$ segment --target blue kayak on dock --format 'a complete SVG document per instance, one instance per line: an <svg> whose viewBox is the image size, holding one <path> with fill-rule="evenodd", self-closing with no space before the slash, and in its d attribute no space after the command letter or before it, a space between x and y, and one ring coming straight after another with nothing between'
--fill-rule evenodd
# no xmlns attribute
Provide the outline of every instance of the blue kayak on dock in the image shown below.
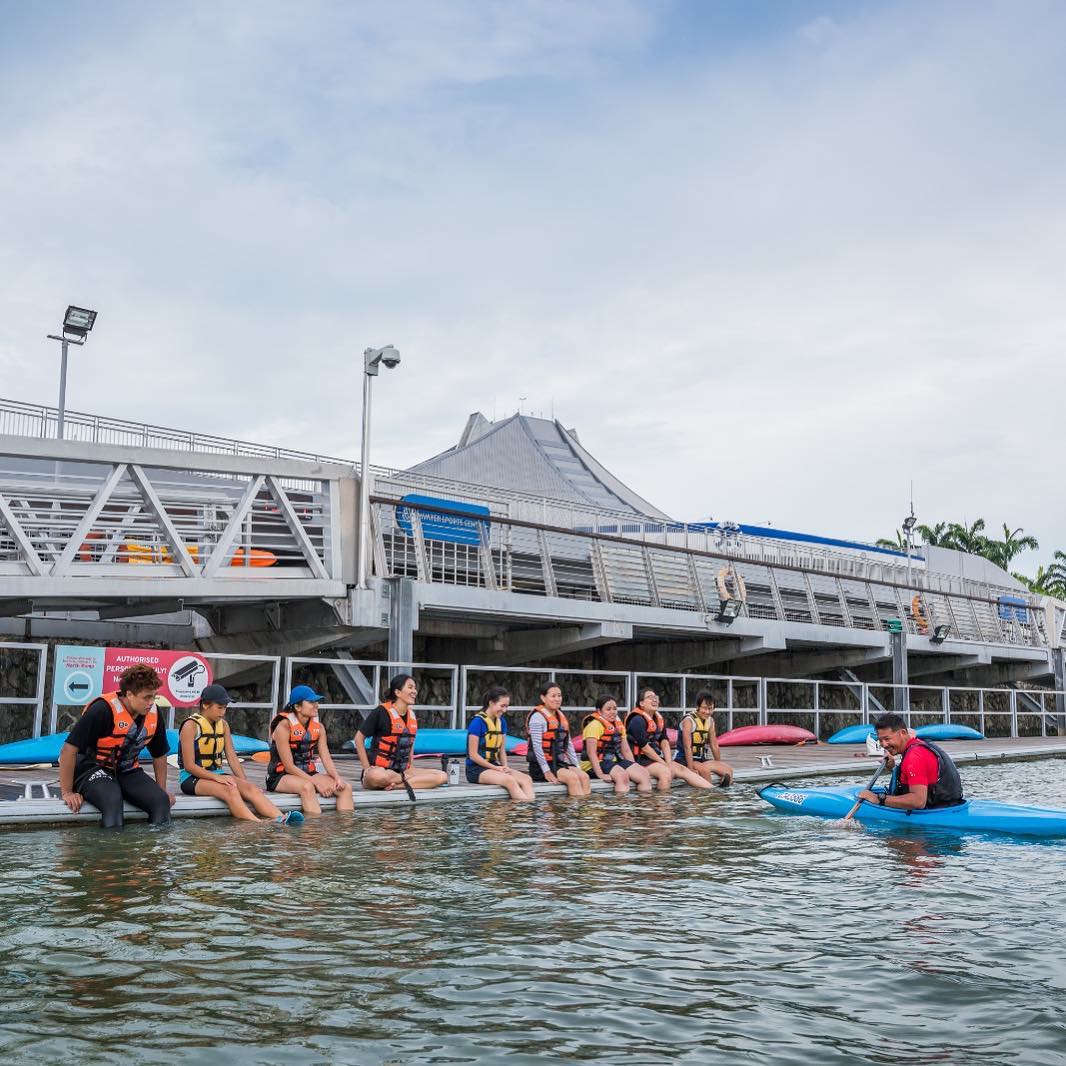
<svg viewBox="0 0 1066 1066"><path fill-rule="evenodd" d="M419 756L456 757L467 756L467 729L419 728L415 736L414 755ZM520 737L507 736L505 742L507 754L526 754L527 742ZM342 751L354 751L354 743L347 740L342 747ZM368 737L365 745L368 749L372 741Z"/></svg>
<svg viewBox="0 0 1066 1066"><path fill-rule="evenodd" d="M1066 810L1016 805L987 800L971 800L954 807L906 812L865 802L860 805L853 818L863 824L896 827L903 829L943 829L961 832L987 832L1039 837L1066 837ZM854 804L861 786L815 788L793 787L773 783L759 790L759 796L778 810L832 819L843 819Z"/></svg>
<svg viewBox="0 0 1066 1066"><path fill-rule="evenodd" d="M966 725L952 723L948 724L931 724L918 727L915 731L918 737L936 741L948 740L985 739L982 733ZM855 724L841 729L828 738L827 743L838 744L864 743L868 737L876 734L873 724Z"/></svg>
<svg viewBox="0 0 1066 1066"><path fill-rule="evenodd" d="M0 745L0 766L7 766L58 763L61 749L69 735L68 731L31 739ZM237 734L231 734L237 755L248 755L269 750L269 745L263 741ZM176 755L178 751L178 730L166 730L171 755ZM143 753L141 758L147 758L147 753Z"/></svg>

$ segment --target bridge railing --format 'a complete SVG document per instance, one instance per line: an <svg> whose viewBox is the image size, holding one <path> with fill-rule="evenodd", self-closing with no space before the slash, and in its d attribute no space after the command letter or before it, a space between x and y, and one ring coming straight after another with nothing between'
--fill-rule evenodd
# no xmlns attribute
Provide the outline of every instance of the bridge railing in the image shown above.
<svg viewBox="0 0 1066 1066"><path fill-rule="evenodd" d="M878 631L903 630L916 636L935 636L939 626L941 639L1042 648L1050 645L1043 605L1036 598L1012 593L1006 609L1002 591L982 585L977 592L934 593L918 584L815 573L791 564L760 565L715 549L644 543L609 534L587 533L512 519L420 504L416 509L395 498L372 496L379 575L412 577L418 581L694 612L716 619L727 599L739 600L739 617Z"/></svg>
<svg viewBox="0 0 1066 1066"><path fill-rule="evenodd" d="M284 704L294 684L309 684L325 697L321 705L333 749L350 739L366 714L385 698L388 679L397 672L412 673L420 689L416 710L423 726L466 728L488 688L500 684L512 693L510 732L522 735L525 713L534 706L545 681L559 683L575 734L598 694L614 696L623 715L635 704L640 687L651 686L660 697L660 710L673 728L685 709L693 707L698 691L710 691L716 702L716 724L720 734L743 725L798 725L824 740L845 726L873 722L883 711L897 709L912 727L934 724L968 725L991 737L1066 736L1066 691L1053 689L1013 689L895 685L786 678L494 665L383 662L346 656L285 658L223 653L199 653L212 661L215 679L222 681L236 698L230 712L234 731L266 739L271 718ZM47 645L0 641L0 740L7 742L41 735L50 652ZM48 724L52 732L69 728L72 719L53 708ZM168 728L187 713L170 711Z"/></svg>
<svg viewBox="0 0 1066 1066"><path fill-rule="evenodd" d="M113 584L91 586L98 596L107 596L124 588L131 597L144 579L169 578L176 594L196 595L196 588L210 582L311 580L310 592L341 596L354 569L350 546L354 539L354 479L350 468L315 462L245 456L218 456L61 441L41 442L28 438L0 437L0 574L23 589L28 598L59 595L57 583L89 578ZM194 587L178 589L174 578Z"/></svg>

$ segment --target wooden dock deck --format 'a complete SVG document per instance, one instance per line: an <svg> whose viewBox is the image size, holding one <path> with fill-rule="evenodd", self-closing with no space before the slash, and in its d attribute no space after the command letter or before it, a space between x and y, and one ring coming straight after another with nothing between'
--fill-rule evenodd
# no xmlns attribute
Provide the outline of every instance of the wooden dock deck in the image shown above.
<svg viewBox="0 0 1066 1066"><path fill-rule="evenodd" d="M798 746L754 746L723 749L723 757L736 768L736 784L784 781L827 775L854 775L858 781L871 774L877 759L867 755L863 745L814 744ZM100 815L88 805L77 815L73 815L57 795L58 767L17 769L0 766L0 826L95 824ZM1066 737L1049 737L943 742L942 746L958 765L1066 757ZM355 785L355 809L410 803L405 791L368 792L361 789L359 763L352 757L335 757L338 771ZM418 793L419 802L501 799L506 796L502 789L489 786L472 786L464 783ZM229 812L220 800L187 796L179 793L173 808L174 818L224 816ZM261 786L265 778L265 766L247 759L243 764L249 778ZM275 804L283 810L298 809L298 797L272 794ZM538 797L565 792L562 786L536 785ZM126 806L128 820L144 820L143 812ZM593 781L593 790L610 791L610 785ZM177 789L177 770L171 768L171 791ZM333 800L321 800L324 811L333 808ZM512 757L512 763L522 769L524 761ZM426 764L439 765L439 760L425 760Z"/></svg>

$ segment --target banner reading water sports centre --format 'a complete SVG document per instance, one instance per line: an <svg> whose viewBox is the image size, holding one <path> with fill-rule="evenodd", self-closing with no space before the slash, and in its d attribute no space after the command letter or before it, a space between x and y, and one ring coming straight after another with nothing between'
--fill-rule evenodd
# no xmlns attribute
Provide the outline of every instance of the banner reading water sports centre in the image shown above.
<svg viewBox="0 0 1066 1066"><path fill-rule="evenodd" d="M159 694L176 707L196 705L204 687L212 681L211 665L203 656L191 652L148 649L60 646L55 649L53 692L53 703L64 706L83 705L105 692L117 690L119 677L130 666L140 663L153 667L164 682Z"/></svg>
<svg viewBox="0 0 1066 1066"><path fill-rule="evenodd" d="M488 518L492 512L486 506L414 494L408 494L401 498L401 503L417 506L396 508L397 523L406 534L412 535L411 510L415 511L418 515L423 537L427 540L475 546L488 537L489 525L487 521L478 521L479 518ZM431 509L435 507L459 513L444 513Z"/></svg>

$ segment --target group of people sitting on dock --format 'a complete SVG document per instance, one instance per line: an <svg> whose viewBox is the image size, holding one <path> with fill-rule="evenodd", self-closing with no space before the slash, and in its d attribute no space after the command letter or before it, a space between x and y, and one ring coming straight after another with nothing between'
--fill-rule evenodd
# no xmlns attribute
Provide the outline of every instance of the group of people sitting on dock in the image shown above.
<svg viewBox="0 0 1066 1066"><path fill-rule="evenodd" d="M676 779L700 789L732 783L733 769L721 759L714 722L713 694L701 691L680 722L675 753L653 688L639 689L636 704L623 719L615 697L602 695L581 722L582 751L579 758L559 684L550 682L526 717L527 772L511 767L507 751L509 692L500 686L489 689L467 729L466 778L469 784L501 787L517 802L535 799L534 782L564 785L570 797L588 796L593 779L611 784L616 794L669 789ZM283 709L272 719L265 791L249 780L239 760L225 715L232 698L221 684L205 686L197 709L179 726L178 785L184 795L219 799L241 820L291 822L321 813L320 798L333 798L338 811L353 810L353 784L338 773L318 711L323 697L307 684L294 686ZM163 683L154 668L140 663L124 671L117 690L90 701L69 734L60 754L59 777L63 802L76 814L86 800L100 812L104 827L122 827L124 801L146 812L151 824L168 823L174 797L168 790L169 744L156 697ZM445 771L415 765L417 684L409 674L391 678L385 700L364 718L353 739L365 790L425 790L448 784ZM299 796L302 811L282 812L269 797L280 793ZM152 758L152 777L139 768L144 750Z"/></svg>

